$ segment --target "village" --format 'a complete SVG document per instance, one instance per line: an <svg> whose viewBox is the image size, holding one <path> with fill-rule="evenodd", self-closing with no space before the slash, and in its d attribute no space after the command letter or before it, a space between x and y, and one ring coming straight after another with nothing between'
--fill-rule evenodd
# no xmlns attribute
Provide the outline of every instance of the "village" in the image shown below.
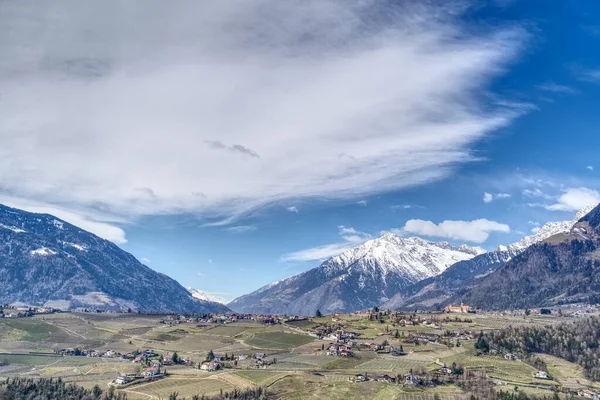
<svg viewBox="0 0 600 400"><path fill-rule="evenodd" d="M482 351L476 347L482 331L517 325L537 325L572 319L575 312L586 313L594 308L559 311L555 310L513 310L505 312L481 312L462 304L447 307L436 312L400 312L374 308L353 313L312 316L272 314L213 313L197 314L167 314L119 313L95 310L76 313L53 310L4 308L7 315L16 311L25 315L3 318L8 325L22 329L29 325L40 326L38 336L45 330L59 334L61 330L76 343L90 336L97 324L102 339L111 331L120 338L107 343L104 338L95 345L80 345L53 347L55 363L100 365L99 371L110 366L110 371L103 375L103 383L128 393L135 399L138 392L163 387L163 383L185 375L190 382L214 383L234 377L274 377L288 376L287 380L300 376L321 382L335 376L358 392L371 391L374 385L384 385L395 391L446 391L463 385L466 381L484 376L499 388L516 380L518 387L549 391L557 389L592 399L600 390L590 385L564 384L564 376L549 366L539 366L526 357L495 347ZM0 370L4 361L10 363L22 356L7 354L0 357ZM46 354L26 356L44 364ZM509 379L498 372L515 370Z"/></svg>

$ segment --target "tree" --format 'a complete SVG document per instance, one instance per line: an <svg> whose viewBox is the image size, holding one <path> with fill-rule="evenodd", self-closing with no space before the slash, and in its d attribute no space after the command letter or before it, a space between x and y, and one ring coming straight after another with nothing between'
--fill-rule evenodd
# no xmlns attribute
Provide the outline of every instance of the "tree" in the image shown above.
<svg viewBox="0 0 600 400"><path fill-rule="evenodd" d="M475 348L485 353L489 352L490 348L487 338L484 335L482 331L480 331L480 334L477 341L475 345Z"/></svg>
<svg viewBox="0 0 600 400"><path fill-rule="evenodd" d="M400 335L398 330L396 330L395 333L394 338L396 339L400 339Z"/></svg>
<svg viewBox="0 0 600 400"><path fill-rule="evenodd" d="M389 346L389 343L387 339L383 341L382 346Z"/></svg>
<svg viewBox="0 0 600 400"><path fill-rule="evenodd" d="M174 352L171 358L173 363L176 364L178 364L180 361L179 357L177 353L178 352Z"/></svg>
<svg viewBox="0 0 600 400"><path fill-rule="evenodd" d="M316 319L317 318L319 318L323 317L323 315L320 310L317 310L315 314Z"/></svg>
<svg viewBox="0 0 600 400"><path fill-rule="evenodd" d="M95 385L92 390L92 392L95 398L98 399L99 399L102 394L102 392L101 388L97 385Z"/></svg>
<svg viewBox="0 0 600 400"><path fill-rule="evenodd" d="M208 353L206 360L209 361L210 361L214 360L215 356L213 350L210 350Z"/></svg>

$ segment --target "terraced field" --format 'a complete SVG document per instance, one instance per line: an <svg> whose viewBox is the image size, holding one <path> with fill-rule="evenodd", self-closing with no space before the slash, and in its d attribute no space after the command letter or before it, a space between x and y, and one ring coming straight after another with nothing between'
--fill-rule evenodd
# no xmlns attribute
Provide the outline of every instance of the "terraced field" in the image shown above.
<svg viewBox="0 0 600 400"><path fill-rule="evenodd" d="M473 336L481 330L504 328L510 326L555 323L565 318L543 317L527 318L480 314L474 315L471 322L451 320L444 323L443 329L419 325L402 327L379 323L355 314L336 316L335 324L342 324L346 330L358 332L358 342L388 342L397 348L402 346L406 355L396 356L365 350L355 352L355 357L335 357L326 355L324 349L331 341L317 339L311 329L320 324L331 324L331 317L316 318L289 324L270 326L249 322L226 324L175 324L171 326L161 323L165 316L149 316L130 314L63 313L23 319L0 319L0 353L0 365L0 376L59 377L87 388L97 385L104 387L119 374L137 374L144 368L127 360L115 358L53 357L35 352L53 353L55 349L73 347L117 350L124 353L149 348L168 358L175 352L191 361L189 365L170 365L165 367L169 375L157 381L140 383L121 389L127 393L129 399L164 399L177 391L179 399L191 399L192 395L215 394L224 391L266 386L276 399L359 399L444 400L453 399L462 392L458 386L416 387L374 381L351 383L349 378L359 373L401 375L411 371L430 371L455 362L468 370L482 372L499 383L499 388L517 388L528 393L552 394L548 387L552 385L575 389L592 387L600 390L600 385L585 379L580 366L557 358L543 355L554 381L542 381L533 377L534 369L526 363L506 360L501 356L477 356L473 339L460 341L457 345L453 339L448 344L416 342L410 339L414 333L439 335L447 331L462 332L470 329ZM273 364L258 368L255 359L248 358L217 372L205 372L194 367L212 350L216 355L252 355L263 352ZM401 339L393 337L397 329Z"/></svg>
<svg viewBox="0 0 600 400"><path fill-rule="evenodd" d="M294 347L309 343L315 340L315 338L307 335L278 332L266 332L255 334L250 338L245 341L248 344L257 348L267 349L290 350Z"/></svg>

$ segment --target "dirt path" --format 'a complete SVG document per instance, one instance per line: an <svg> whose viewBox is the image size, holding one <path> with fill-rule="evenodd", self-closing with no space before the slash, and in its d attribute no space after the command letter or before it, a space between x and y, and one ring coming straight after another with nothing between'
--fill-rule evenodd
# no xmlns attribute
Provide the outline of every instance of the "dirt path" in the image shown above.
<svg viewBox="0 0 600 400"><path fill-rule="evenodd" d="M215 376L216 379L219 379L234 386L235 387L244 390L250 389L256 387L254 383L233 373L226 373Z"/></svg>

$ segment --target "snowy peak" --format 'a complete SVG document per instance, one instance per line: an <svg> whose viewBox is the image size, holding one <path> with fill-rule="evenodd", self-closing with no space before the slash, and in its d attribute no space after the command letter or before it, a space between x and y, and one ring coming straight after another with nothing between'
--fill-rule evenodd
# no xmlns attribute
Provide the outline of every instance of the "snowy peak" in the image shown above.
<svg viewBox="0 0 600 400"><path fill-rule="evenodd" d="M431 242L418 237L402 238L389 232L378 238L369 241L330 259L320 266L331 273L345 269L349 269L356 272L377 270L383 275L398 274L410 281L416 281L437 275L456 262L469 259L479 254L485 253L485 249L470 247L465 245L458 247L452 246L446 242Z"/></svg>
<svg viewBox="0 0 600 400"><path fill-rule="evenodd" d="M483 249L466 246L455 247L445 242L437 243L414 237L404 238L388 232L378 238L370 240L339 255L328 259L319 266L303 273L265 286L228 304L233 309L240 312L267 313L273 312L303 315L313 314L318 309L325 313L340 312L349 312L379 305L407 287L423 279L438 275L451 265L459 261L468 260L485 251Z"/></svg>
<svg viewBox="0 0 600 400"><path fill-rule="evenodd" d="M226 304L227 300L223 298L194 288L188 287L187 290L189 291L193 298L204 301L214 302L222 304Z"/></svg>
<svg viewBox="0 0 600 400"><path fill-rule="evenodd" d="M549 238L558 234L570 232L576 223L596 207L592 205L583 208L577 212L574 218L570 221L549 222L545 224L533 235L527 236L515 243L509 245L505 247L501 246L496 249L496 251L503 251L503 249L508 251L515 255L523 251L528 247L534 244L539 243Z"/></svg>

